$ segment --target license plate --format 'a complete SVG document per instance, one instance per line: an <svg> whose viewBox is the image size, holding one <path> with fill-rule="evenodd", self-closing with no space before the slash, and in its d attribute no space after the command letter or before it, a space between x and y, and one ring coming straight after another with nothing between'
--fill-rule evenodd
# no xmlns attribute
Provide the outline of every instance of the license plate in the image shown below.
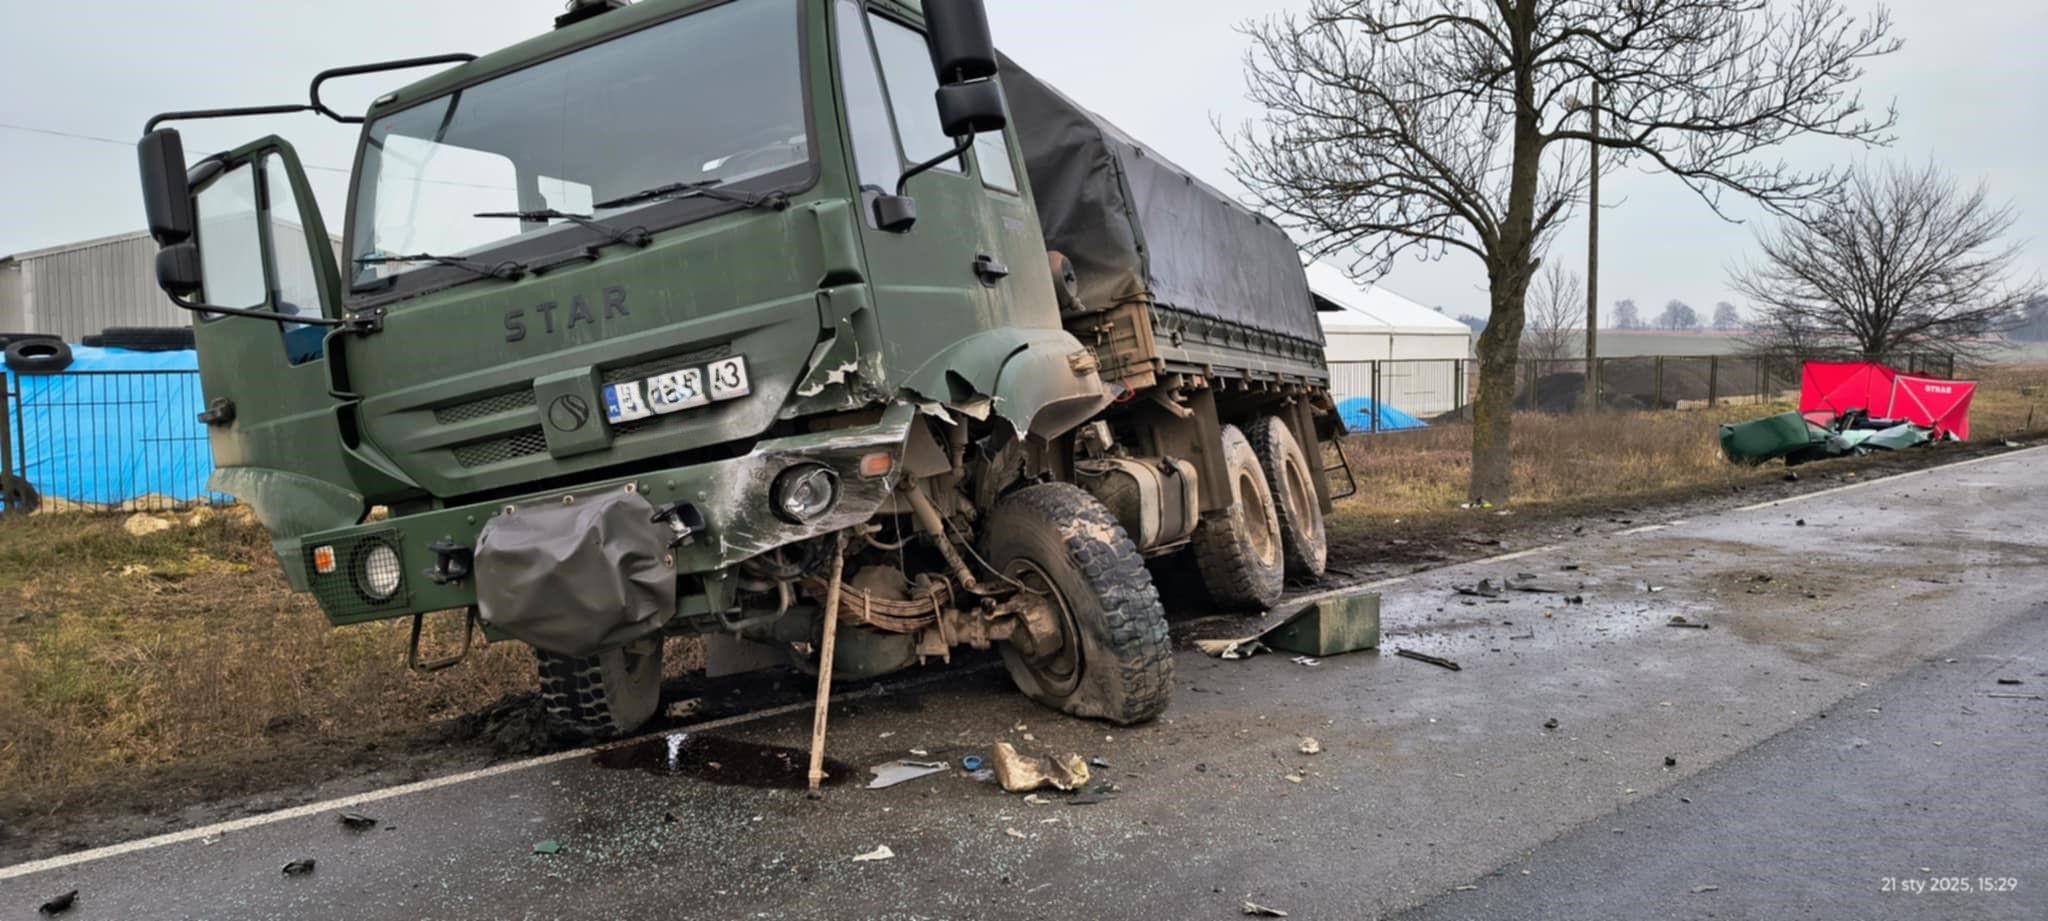
<svg viewBox="0 0 2048 921"><path fill-rule="evenodd" d="M702 407L712 403L747 396L751 391L748 370L743 355L713 361L705 366L680 369L639 380L607 385L602 389L608 422L616 424Z"/></svg>

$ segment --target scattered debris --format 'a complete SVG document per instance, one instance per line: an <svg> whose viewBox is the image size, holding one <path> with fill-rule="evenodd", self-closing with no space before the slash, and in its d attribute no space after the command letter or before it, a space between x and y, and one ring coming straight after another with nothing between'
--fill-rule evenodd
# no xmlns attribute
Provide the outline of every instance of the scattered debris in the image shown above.
<svg viewBox="0 0 2048 921"><path fill-rule="evenodd" d="M1663 761L1664 767L1669 768L1676 767L1678 762L1675 756L1666 756Z"/></svg>
<svg viewBox="0 0 2048 921"><path fill-rule="evenodd" d="M1535 574L1527 573L1519 573L1505 583L1511 591L1533 593L1562 594L1570 588L1555 582L1548 581Z"/></svg>
<svg viewBox="0 0 2048 921"><path fill-rule="evenodd" d="M1454 887L1453 891L1458 892L1477 891L1479 887L1475 885L1467 884Z"/></svg>
<svg viewBox="0 0 2048 921"><path fill-rule="evenodd" d="M886 845L878 845L875 849L852 857L852 862L872 862L892 859L897 855Z"/></svg>
<svg viewBox="0 0 2048 921"><path fill-rule="evenodd" d="M1280 918L1288 917L1288 913L1281 910L1245 900L1242 907L1242 913L1247 916L1273 917Z"/></svg>
<svg viewBox="0 0 2048 921"><path fill-rule="evenodd" d="M1560 723L1555 717L1547 719L1542 725L1545 730L1554 730L1560 727Z"/></svg>
<svg viewBox="0 0 2048 921"><path fill-rule="evenodd" d="M1194 642L1198 650L1209 656L1229 660L1247 659L1268 648L1255 637L1232 639L1199 639Z"/></svg>
<svg viewBox="0 0 2048 921"><path fill-rule="evenodd" d="M1320 660L1312 657L1303 655L1294 657L1291 661L1295 664L1307 667L1315 667L1321 664Z"/></svg>
<svg viewBox="0 0 2048 921"><path fill-rule="evenodd" d="M291 861L282 867L282 874L288 876L299 876L313 873L316 867L316 860L309 858L304 858Z"/></svg>
<svg viewBox="0 0 2048 921"><path fill-rule="evenodd" d="M1047 806L1052 805L1052 801L1040 794L1036 793L1032 793L1024 796L1024 802L1029 805L1038 806Z"/></svg>
<svg viewBox="0 0 2048 921"><path fill-rule="evenodd" d="M668 717L674 719L686 718L695 714L703 707L704 703L701 697L677 701L669 705L666 712Z"/></svg>
<svg viewBox="0 0 2048 921"><path fill-rule="evenodd" d="M2037 701L2048 700L2041 695L1998 693L1989 693L1984 696L1994 699L2028 700Z"/></svg>
<svg viewBox="0 0 2048 921"><path fill-rule="evenodd" d="M537 854L558 854L562 852L562 842L549 837L549 839L533 846L533 852Z"/></svg>
<svg viewBox="0 0 2048 921"><path fill-rule="evenodd" d="M1119 787L1112 783L1102 782L1078 794L1067 799L1067 805L1072 806L1092 805L1108 801L1115 798L1115 794L1121 792Z"/></svg>
<svg viewBox="0 0 2048 921"><path fill-rule="evenodd" d="M1470 585L1453 585L1454 590L1459 594L1480 597L1493 598L1502 596L1505 592L1501 584L1495 582L1489 578L1482 578L1478 583Z"/></svg>
<svg viewBox="0 0 2048 921"><path fill-rule="evenodd" d="M151 514L139 512L132 515L123 522L123 530L131 536L142 537L159 533L170 529L175 526L171 521Z"/></svg>
<svg viewBox="0 0 2048 921"><path fill-rule="evenodd" d="M1673 615L1668 621L1666 625L1670 627L1697 629L1710 629L1711 625L1706 623L1692 621L1681 615Z"/></svg>
<svg viewBox="0 0 2048 921"><path fill-rule="evenodd" d="M38 909L39 913L45 915L56 915L69 911L75 904L79 891L74 889L43 902Z"/></svg>
<svg viewBox="0 0 2048 921"><path fill-rule="evenodd" d="M1795 520L1795 526L1800 527L1804 527L1808 524L1804 518Z"/></svg>
<svg viewBox="0 0 2048 921"><path fill-rule="evenodd" d="M1097 756L1089 759L1089 764L1093 767L1105 769L1109 769L1111 765L1104 757Z"/></svg>
<svg viewBox="0 0 2048 921"><path fill-rule="evenodd" d="M1011 837L1019 839L1027 839L1028 837L1025 833L1013 827L1006 826L1003 830L1005 834Z"/></svg>
<svg viewBox="0 0 2048 921"><path fill-rule="evenodd" d="M1300 784L1305 781L1305 776L1297 771L1288 774L1284 776L1285 780L1291 783Z"/></svg>
<svg viewBox="0 0 2048 921"><path fill-rule="evenodd" d="M1314 755L1322 752L1322 747L1318 740L1313 737L1305 737L1298 746L1298 751L1304 755Z"/></svg>
<svg viewBox="0 0 2048 921"><path fill-rule="evenodd" d="M339 824L352 831L364 831L375 827L378 823L377 819L357 813L342 813L337 817Z"/></svg>
<svg viewBox="0 0 2048 921"><path fill-rule="evenodd" d="M2021 685L2025 682L2021 679L2013 678L1998 678L1995 682L2000 685L2013 686Z"/></svg>
<svg viewBox="0 0 2048 921"><path fill-rule="evenodd" d="M1396 656L1422 662L1454 671L1462 671L1462 666L1455 661L1405 649L1396 649Z"/></svg>
<svg viewBox="0 0 2048 921"><path fill-rule="evenodd" d="M943 762L919 761L907 759L902 759L869 768L875 776L866 789L881 789L891 787L911 780L945 771L948 766Z"/></svg>
<svg viewBox="0 0 2048 921"><path fill-rule="evenodd" d="M1690 891L1694 894L1701 894L1719 891L1719 885L1708 885L1694 886Z"/></svg>
<svg viewBox="0 0 2048 921"><path fill-rule="evenodd" d="M961 765L963 770L972 773L980 771L983 766L983 760L980 756L974 755L968 755L961 758Z"/></svg>
<svg viewBox="0 0 2048 921"><path fill-rule="evenodd" d="M1786 482L1798 482L1800 479L1799 475L1795 472L1789 472L1784 475L1783 480Z"/></svg>
<svg viewBox="0 0 2048 921"><path fill-rule="evenodd" d="M1058 758L1034 758L1023 756L1008 742L997 742L993 752L994 770L1004 789L1012 793L1024 793L1050 786L1058 790L1071 792L1085 785L1089 779L1089 767L1078 755L1071 754Z"/></svg>

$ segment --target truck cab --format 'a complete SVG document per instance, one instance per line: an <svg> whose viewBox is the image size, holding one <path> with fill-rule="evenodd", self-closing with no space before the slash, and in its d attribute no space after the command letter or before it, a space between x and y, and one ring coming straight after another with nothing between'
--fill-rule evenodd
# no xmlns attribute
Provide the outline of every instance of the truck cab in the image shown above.
<svg viewBox="0 0 2048 921"><path fill-rule="evenodd" d="M958 645L1000 649L1025 692L1066 712L1133 723L1163 710L1170 672L1165 623L1142 556L1186 546L1203 514L1248 515L1207 435L1222 432L1216 408L1183 387L1158 399L1160 422L1111 427L1116 404L1159 394L1101 376L1105 355L1071 329L1072 281L1049 251L980 4L961 0L585 0L539 37L487 55L429 59L442 69L345 117L321 101L323 82L422 62L347 68L314 79L308 105L171 113L153 119L138 150L162 287L195 316L217 488L248 504L272 535L280 566L337 626L402 616L420 620L447 611L492 640L522 640L537 649L544 697L566 729L591 736L631 731L655 711L666 637L716 633L830 678L863 677L949 656ZM274 136L187 163L175 120L278 111L309 111L363 126L337 245L290 143ZM1293 410L1284 426L1309 429L1308 393L1270 392ZM1327 503L1320 467L1303 470L1310 497ZM1166 427L1189 446L1146 452Z"/></svg>

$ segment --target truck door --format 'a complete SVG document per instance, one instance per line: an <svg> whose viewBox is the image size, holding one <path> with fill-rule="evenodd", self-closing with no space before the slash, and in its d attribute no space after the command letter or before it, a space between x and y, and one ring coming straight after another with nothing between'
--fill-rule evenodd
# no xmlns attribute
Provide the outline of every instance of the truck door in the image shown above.
<svg viewBox="0 0 2048 921"><path fill-rule="evenodd" d="M360 517L360 498L351 492L331 396L325 327L291 322L291 316L337 318L339 281L334 250L295 151L273 136L219 156L220 170L193 190L205 304L276 312L276 320L201 314L194 325L218 486L253 505L275 535L355 523L341 518Z"/></svg>
<svg viewBox="0 0 2048 921"><path fill-rule="evenodd" d="M894 190L897 178L907 167L947 152L955 143L942 132L934 102L937 83L925 34L880 10L851 0L835 3L835 30L841 86L862 199L864 245L877 300L886 306L879 319L891 367L902 373L919 367L947 346L974 333L997 326L1020 324L998 312L991 290L977 266L1006 265L1001 249L989 234L988 207L981 184L964 155L911 180L906 191L916 202L918 221L908 232L894 233L877 228L871 203L877 194Z"/></svg>

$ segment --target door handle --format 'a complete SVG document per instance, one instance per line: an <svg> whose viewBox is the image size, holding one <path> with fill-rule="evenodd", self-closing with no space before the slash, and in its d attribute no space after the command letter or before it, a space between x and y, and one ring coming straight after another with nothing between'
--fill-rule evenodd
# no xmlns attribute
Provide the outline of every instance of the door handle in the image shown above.
<svg viewBox="0 0 2048 921"><path fill-rule="evenodd" d="M974 272L983 284L991 286L1010 274L1009 267L986 254L980 254L975 257Z"/></svg>

